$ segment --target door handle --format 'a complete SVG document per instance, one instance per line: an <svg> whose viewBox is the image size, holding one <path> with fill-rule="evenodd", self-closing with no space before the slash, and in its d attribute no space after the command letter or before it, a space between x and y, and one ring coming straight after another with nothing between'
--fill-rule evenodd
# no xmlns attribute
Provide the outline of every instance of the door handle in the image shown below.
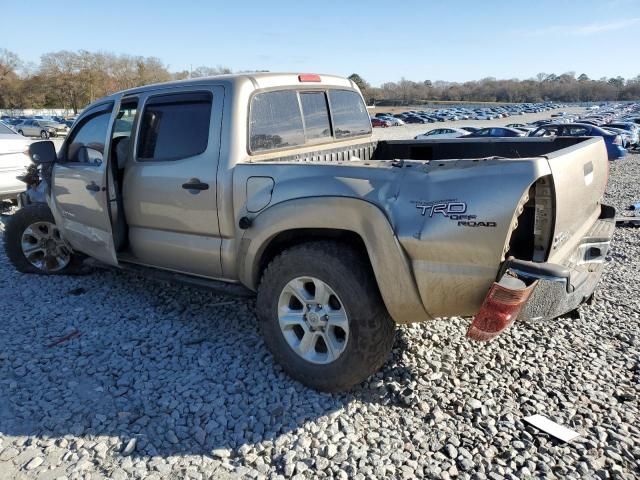
<svg viewBox="0 0 640 480"><path fill-rule="evenodd" d="M182 183L182 188L188 190L195 190L200 191L209 189L209 184L201 182L200 180L196 178L192 178L187 182L183 184Z"/></svg>
<svg viewBox="0 0 640 480"><path fill-rule="evenodd" d="M86 185L85 188L90 191L95 192L99 192L101 189L101 187L94 182L90 182L92 183Z"/></svg>

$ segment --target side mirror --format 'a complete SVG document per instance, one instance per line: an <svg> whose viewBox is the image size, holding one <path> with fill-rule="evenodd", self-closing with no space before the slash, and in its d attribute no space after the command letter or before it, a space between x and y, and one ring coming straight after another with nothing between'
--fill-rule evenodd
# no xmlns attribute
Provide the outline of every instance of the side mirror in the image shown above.
<svg viewBox="0 0 640 480"><path fill-rule="evenodd" d="M57 160L55 147L53 142L49 141L38 141L30 144L29 149L29 155L32 161L36 164L48 164L53 163Z"/></svg>

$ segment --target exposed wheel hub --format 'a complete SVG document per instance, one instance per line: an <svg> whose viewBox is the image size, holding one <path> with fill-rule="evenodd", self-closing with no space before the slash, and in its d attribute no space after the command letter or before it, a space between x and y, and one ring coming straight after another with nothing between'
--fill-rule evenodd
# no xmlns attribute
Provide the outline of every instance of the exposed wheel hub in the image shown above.
<svg viewBox="0 0 640 480"><path fill-rule="evenodd" d="M324 330L328 322L328 315L321 306L312 304L307 306L307 313L305 314L305 318L307 322L311 329L316 330Z"/></svg>

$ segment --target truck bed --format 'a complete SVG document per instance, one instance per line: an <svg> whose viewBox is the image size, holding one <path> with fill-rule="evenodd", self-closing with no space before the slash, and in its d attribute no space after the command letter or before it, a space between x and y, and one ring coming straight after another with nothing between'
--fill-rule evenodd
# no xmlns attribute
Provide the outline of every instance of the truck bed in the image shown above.
<svg viewBox="0 0 640 480"><path fill-rule="evenodd" d="M572 146L587 140L589 137L567 137L533 138L523 137L521 138L470 138L419 140L379 141L370 159L374 160L390 160L395 159L428 160L467 159L493 157L514 158L522 158L544 156L556 151Z"/></svg>

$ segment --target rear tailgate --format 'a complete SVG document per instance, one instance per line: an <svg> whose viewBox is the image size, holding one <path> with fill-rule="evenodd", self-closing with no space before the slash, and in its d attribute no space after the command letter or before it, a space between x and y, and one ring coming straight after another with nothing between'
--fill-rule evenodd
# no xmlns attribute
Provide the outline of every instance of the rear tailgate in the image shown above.
<svg viewBox="0 0 640 480"><path fill-rule="evenodd" d="M587 233L601 213L601 200L607 185L609 164L605 143L601 137L592 137L582 142L548 155L548 160L553 176L553 182L555 193L555 230L548 262L560 263L572 256L581 240Z"/></svg>

